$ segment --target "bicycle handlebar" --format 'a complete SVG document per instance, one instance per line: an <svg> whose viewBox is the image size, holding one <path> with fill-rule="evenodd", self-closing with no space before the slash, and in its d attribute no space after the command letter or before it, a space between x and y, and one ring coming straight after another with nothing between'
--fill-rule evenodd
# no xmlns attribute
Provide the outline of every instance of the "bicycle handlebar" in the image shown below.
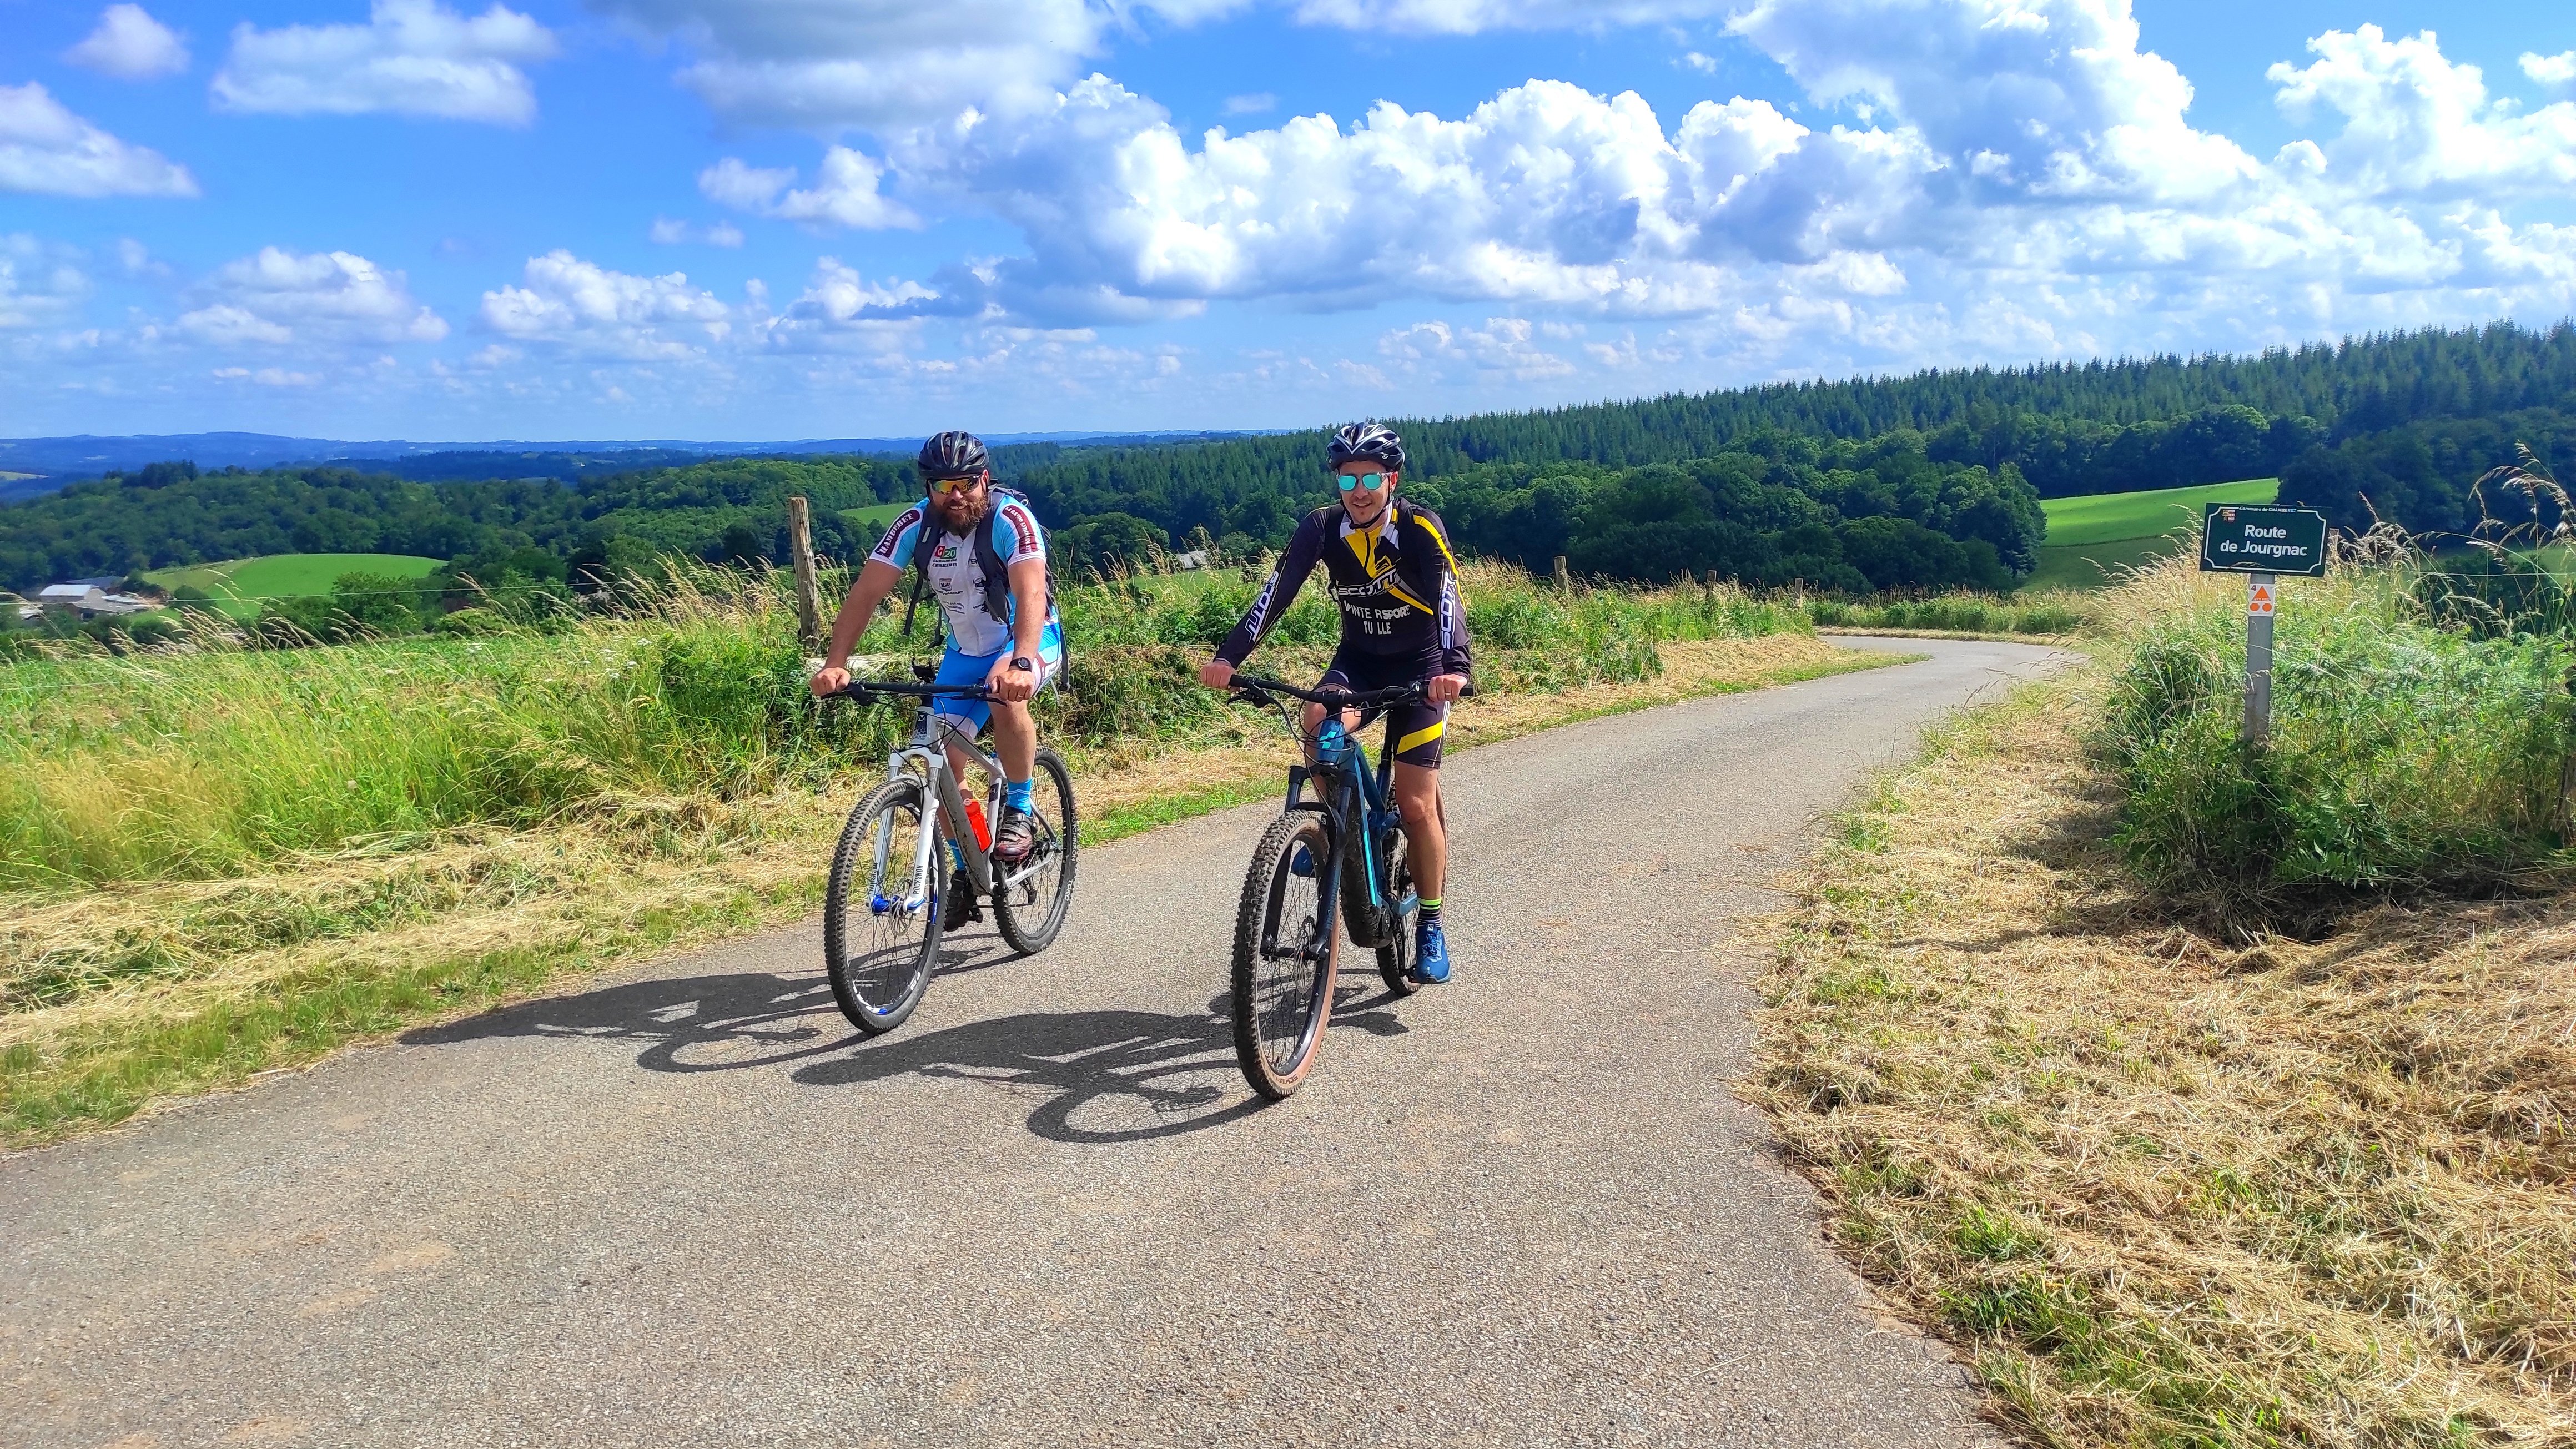
<svg viewBox="0 0 2576 1449"><path fill-rule="evenodd" d="M900 696L924 699L953 698L998 702L998 697L985 685L912 684L895 681L854 681L824 698L850 699L859 702L871 702L879 696Z"/></svg>
<svg viewBox="0 0 2576 1449"><path fill-rule="evenodd" d="M1306 690L1273 678L1239 674L1232 677L1229 688L1257 699L1264 695L1277 694L1320 705L1365 708L1422 698L1427 691L1427 682L1418 680L1405 685L1368 691L1336 689Z"/></svg>

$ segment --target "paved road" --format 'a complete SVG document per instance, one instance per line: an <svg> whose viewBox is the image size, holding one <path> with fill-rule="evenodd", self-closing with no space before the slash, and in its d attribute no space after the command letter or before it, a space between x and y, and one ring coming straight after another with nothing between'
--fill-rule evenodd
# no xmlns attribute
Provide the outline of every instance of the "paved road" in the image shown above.
<svg viewBox="0 0 2576 1449"><path fill-rule="evenodd" d="M1455 984L1394 1004L1356 972L1314 1081L1287 1105L1255 1110L1235 1070L1219 1013L1229 917L1260 809L1214 816L1088 854L1075 923L1047 956L1011 961L979 930L905 1030L861 1046L819 982L817 929L776 932L411 1038L63 1148L0 1158L0 1442L20 1445L733 1445L1930 1445L1985 1441L1957 1367L1883 1315L1819 1238L1813 1195L1772 1160L1762 1124L1727 1089L1749 1066L1750 951L1729 937L1867 767L1902 754L1924 720L2048 659L2033 646L1905 641L1932 661L1594 722L1468 753L1453 762Z"/></svg>

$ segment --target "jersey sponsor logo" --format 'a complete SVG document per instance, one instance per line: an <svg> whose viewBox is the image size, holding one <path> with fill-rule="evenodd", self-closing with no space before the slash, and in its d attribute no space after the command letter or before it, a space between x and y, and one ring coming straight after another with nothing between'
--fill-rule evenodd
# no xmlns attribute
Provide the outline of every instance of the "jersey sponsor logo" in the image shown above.
<svg viewBox="0 0 2576 1449"><path fill-rule="evenodd" d="M923 518L921 510L917 505L898 516L871 555L875 559L891 563L908 562L908 551L903 546L907 535Z"/></svg>
<svg viewBox="0 0 2576 1449"><path fill-rule="evenodd" d="M1009 556L1014 560L1042 555L1041 534L1033 518L1016 504L1006 504L1003 510L1003 518L1011 525L1015 542Z"/></svg>
<svg viewBox="0 0 2576 1449"><path fill-rule="evenodd" d="M934 564L953 562L958 555L958 547L954 541L944 541L935 547L932 557Z"/></svg>

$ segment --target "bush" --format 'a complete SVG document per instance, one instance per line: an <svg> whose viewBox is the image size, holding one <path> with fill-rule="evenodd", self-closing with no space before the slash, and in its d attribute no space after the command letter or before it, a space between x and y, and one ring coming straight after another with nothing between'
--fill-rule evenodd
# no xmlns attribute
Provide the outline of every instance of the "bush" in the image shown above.
<svg viewBox="0 0 2576 1449"><path fill-rule="evenodd" d="M2576 698L2568 687L2576 650L2559 637L2479 636L2431 622L2402 578L2383 568L2288 590L2276 628L2272 738L2259 748L2241 740L2243 618L2234 587L2198 587L2188 605L2149 612L2122 641L2099 743L2129 791L2116 842L2134 869L2153 886L2179 893L2213 893L2233 908L2269 909L2333 891L2474 885L2535 865L2559 850L2561 774L2576 743Z"/></svg>

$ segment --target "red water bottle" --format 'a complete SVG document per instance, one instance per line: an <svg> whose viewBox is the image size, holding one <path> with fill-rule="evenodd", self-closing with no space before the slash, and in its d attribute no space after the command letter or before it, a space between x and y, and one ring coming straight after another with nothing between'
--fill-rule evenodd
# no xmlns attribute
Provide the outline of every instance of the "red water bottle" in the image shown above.
<svg viewBox="0 0 2576 1449"><path fill-rule="evenodd" d="M981 799L971 799L966 802L966 812L974 835L980 849L989 850L991 845L991 833Z"/></svg>

